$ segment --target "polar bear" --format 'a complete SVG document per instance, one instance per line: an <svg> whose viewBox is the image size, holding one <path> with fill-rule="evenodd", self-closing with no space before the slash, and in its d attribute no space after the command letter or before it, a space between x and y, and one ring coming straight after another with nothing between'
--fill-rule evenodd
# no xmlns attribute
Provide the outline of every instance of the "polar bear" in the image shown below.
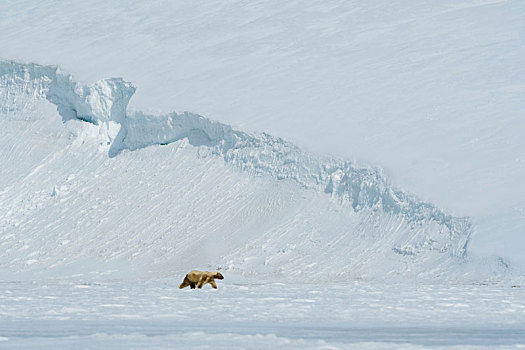
<svg viewBox="0 0 525 350"><path fill-rule="evenodd" d="M179 289L186 288L184 287L190 286L191 289L194 289L196 285L198 289L202 288L205 284L209 283L216 290L217 286L214 279L220 279L220 280L224 279L223 275L218 272L214 272L193 270L186 275L182 283L180 284Z"/></svg>

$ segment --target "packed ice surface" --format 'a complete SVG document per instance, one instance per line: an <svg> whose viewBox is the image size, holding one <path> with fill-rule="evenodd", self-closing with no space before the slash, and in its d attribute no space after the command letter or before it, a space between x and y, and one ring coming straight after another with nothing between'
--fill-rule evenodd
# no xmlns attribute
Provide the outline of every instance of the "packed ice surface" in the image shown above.
<svg viewBox="0 0 525 350"><path fill-rule="evenodd" d="M0 295L0 348L49 349L78 347L123 349L138 348L170 349L177 348L260 349L471 349L522 349L525 344L523 291L509 286L465 285L374 284L347 281L331 285L311 284L295 284L239 279L229 275L224 281L218 281L217 291L208 287L201 290L177 290L178 280L169 279L142 281L133 283L111 282L96 283L59 281L2 284Z"/></svg>

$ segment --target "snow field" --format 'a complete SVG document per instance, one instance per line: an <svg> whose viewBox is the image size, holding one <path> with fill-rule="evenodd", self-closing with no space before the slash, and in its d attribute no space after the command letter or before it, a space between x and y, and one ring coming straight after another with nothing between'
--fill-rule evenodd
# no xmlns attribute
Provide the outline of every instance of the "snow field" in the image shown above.
<svg viewBox="0 0 525 350"><path fill-rule="evenodd" d="M339 281L328 284L298 284L251 280L245 285L236 282L245 279L233 274L218 282L218 289L181 290L177 287L183 277L158 280L127 282L95 282L96 278L86 282L62 279L36 282L3 282L0 294L0 315L5 321L0 325L1 347L46 348L76 346L91 348L110 346L117 348L169 348L175 346L198 348L260 348L281 347L321 349L484 349L518 349L525 346L525 308L522 289L506 285L389 285Z"/></svg>

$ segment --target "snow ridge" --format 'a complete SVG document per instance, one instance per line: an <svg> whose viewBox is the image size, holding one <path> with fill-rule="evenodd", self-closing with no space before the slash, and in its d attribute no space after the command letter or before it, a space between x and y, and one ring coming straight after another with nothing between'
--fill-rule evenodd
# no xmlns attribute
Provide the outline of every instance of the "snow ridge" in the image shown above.
<svg viewBox="0 0 525 350"><path fill-rule="evenodd" d="M149 115L140 112L126 113L126 107L135 90L131 84L119 78L102 80L90 86L84 86L74 81L71 76L62 74L57 67L42 66L34 64L21 64L13 62L0 62L0 105L2 109L15 108L21 98L37 98L46 99L56 105L64 121L75 118L97 125L108 132L109 156L113 157L125 150L134 150L154 145L163 145L187 138L190 144L201 148L203 152L224 158L225 162L245 172L258 176L271 176L277 179L294 181L305 188L322 191L340 202L349 202L355 212L363 210L381 211L401 218L413 226L436 226L437 234L448 242L441 250L448 250L452 256L464 259L472 228L470 219L451 216L433 205L419 200L412 195L393 187L377 168L361 167L345 160L316 156L305 152L285 140L266 134L252 135L234 130L229 126L189 112L168 114L159 116ZM394 247L394 252L402 255L413 254L416 246ZM428 241L428 237L421 237L421 241ZM117 135L112 131L119 126Z"/></svg>
<svg viewBox="0 0 525 350"><path fill-rule="evenodd" d="M207 146L212 153L223 158L228 163L245 172L255 175L269 175L281 180L287 179L295 181L305 188L321 190L338 200L351 202L355 211L366 208L380 209L389 214L401 215L410 222L434 222L445 227L449 232L450 238L459 239L459 245L453 250L455 256L464 256L471 230L471 224L469 218L457 218L447 214L433 205L420 201L415 197L403 191L392 187L378 169L370 167L359 167L348 161L310 155L289 142L267 134L253 135L233 130L230 126L209 120L199 115L187 112L179 114L175 113L159 116L146 115L140 111L127 116L127 135L124 141L124 148L132 150L157 144L166 144L187 138L193 146Z"/></svg>

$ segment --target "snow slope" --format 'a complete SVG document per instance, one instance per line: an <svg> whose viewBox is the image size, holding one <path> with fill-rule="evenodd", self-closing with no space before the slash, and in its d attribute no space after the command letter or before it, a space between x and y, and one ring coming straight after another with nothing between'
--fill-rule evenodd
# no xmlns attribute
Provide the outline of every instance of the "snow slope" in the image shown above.
<svg viewBox="0 0 525 350"><path fill-rule="evenodd" d="M262 131L291 140L302 149L354 159L382 167L395 184L456 215L472 217L476 227L471 246L473 254L503 256L507 262L525 265L522 252L525 221L524 185L525 169L524 118L525 70L523 66L525 55L525 3L519 0L389 1L289 1L285 4L272 0L206 2L162 1L110 1L94 0L88 2L5 0L0 3L0 59L60 65L82 82L90 83L112 76L120 76L133 82L139 88L130 106L156 116L178 110L189 110L249 132Z"/></svg>
<svg viewBox="0 0 525 350"><path fill-rule="evenodd" d="M283 140L266 134L248 134L191 113L152 116L140 112L126 113L126 106L136 88L121 79L102 80L89 86L79 84L55 67L4 62L0 66L0 96L3 124L1 154L3 168L0 195L2 216L0 242L4 252L0 261L2 271L45 275L116 272L121 278L132 271L159 276L180 273L196 266L229 270L240 274L306 280L330 279L340 275L376 279L389 277L458 278L458 270L466 261L472 227L469 218L457 218L392 186L378 169L359 166L347 161L310 154Z"/></svg>

